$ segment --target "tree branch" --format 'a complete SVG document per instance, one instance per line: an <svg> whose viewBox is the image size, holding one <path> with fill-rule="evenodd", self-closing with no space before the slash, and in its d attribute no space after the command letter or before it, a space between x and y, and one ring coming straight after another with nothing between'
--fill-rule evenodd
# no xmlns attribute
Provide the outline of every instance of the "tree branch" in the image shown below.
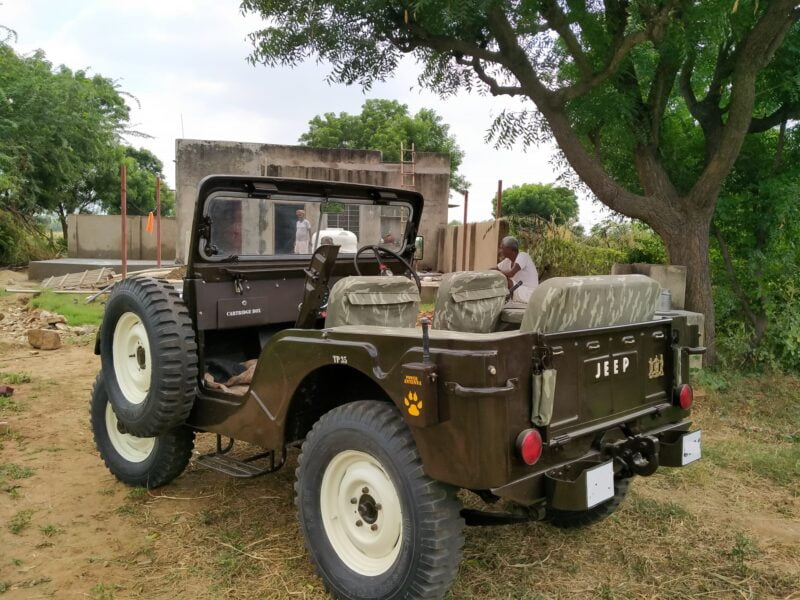
<svg viewBox="0 0 800 600"><path fill-rule="evenodd" d="M669 96L674 86L680 65L674 55L667 51L661 53L659 59L646 103L649 110L650 122L650 142L653 146L658 147L660 140L661 124Z"/></svg>
<svg viewBox="0 0 800 600"><path fill-rule="evenodd" d="M767 7L761 18L737 46L731 80L731 90L727 121L720 131L718 138L709 140L714 146L704 169L689 194L690 200L706 208L714 206L723 180L728 174L738 156L742 144L751 124L753 107L755 102L755 83L758 72L766 66L789 30L800 17L800 8L796 8L796 0L773 0Z"/></svg>
<svg viewBox="0 0 800 600"><path fill-rule="evenodd" d="M681 69L679 77L679 89L684 100L691 115L700 122L706 117L694 92L691 81L696 61L696 53L692 50L688 55Z"/></svg>
<svg viewBox="0 0 800 600"><path fill-rule="evenodd" d="M800 119L800 101L793 103L788 103L782 106L771 114L761 118L753 118L748 129L748 133L762 133L776 126L783 124L788 120Z"/></svg>
<svg viewBox="0 0 800 600"><path fill-rule="evenodd" d="M453 55L458 54L476 57L488 62L503 64L504 60L502 53L491 51L484 47L452 37L430 33L416 22L401 23L416 39L405 41L413 46L408 51L412 50L417 46L422 45L440 52ZM399 38L389 38L393 43L397 43Z"/></svg>
<svg viewBox="0 0 800 600"><path fill-rule="evenodd" d="M672 0L665 3L663 7L648 20L646 29L624 34L624 29L627 23L626 19L620 15L614 15L617 17L614 48L607 60L605 66L599 71L590 75L584 74L579 81L558 91L560 102L566 103L587 93L603 83L616 74L625 59L633 48L649 40L657 41L661 40L669 20L670 13L681 0ZM560 35L560 31L556 30Z"/></svg>
<svg viewBox="0 0 800 600"><path fill-rule="evenodd" d="M598 159L587 150L572 126L561 104L554 100L554 94L539 79L524 51L520 46L513 28L503 11L497 8L492 8L487 12L489 27L497 41L501 51L508 59L506 67L517 79L525 94L532 99L546 120L555 139L571 166L597 197L611 209L633 218L646 219L652 216L652 210L655 205L652 199L629 192L608 176Z"/></svg>
<svg viewBox="0 0 800 600"><path fill-rule="evenodd" d="M489 88L490 93L495 96L504 95L514 96L523 94L522 88L518 86L503 86L499 84L495 78L489 75L482 66L479 58L473 56L468 61L462 55L456 54L454 58L458 64L471 67L481 81L483 81Z"/></svg>
<svg viewBox="0 0 800 600"><path fill-rule="evenodd" d="M591 77L593 73L592 67L577 38L570 27L570 24L565 14L555 0L545 0L542 4L541 12L551 29L560 35L583 77Z"/></svg>

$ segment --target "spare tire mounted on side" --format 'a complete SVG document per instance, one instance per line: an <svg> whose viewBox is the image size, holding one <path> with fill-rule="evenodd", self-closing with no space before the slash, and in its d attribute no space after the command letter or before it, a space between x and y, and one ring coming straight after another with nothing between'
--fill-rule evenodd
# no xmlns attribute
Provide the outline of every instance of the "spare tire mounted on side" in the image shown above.
<svg viewBox="0 0 800 600"><path fill-rule="evenodd" d="M100 336L101 360L110 402L117 417L128 433L141 437L153 437L181 424L187 418L196 395L197 363L197 348L194 331L187 308L173 287L164 281L138 277L124 280L116 285L107 303Z"/></svg>

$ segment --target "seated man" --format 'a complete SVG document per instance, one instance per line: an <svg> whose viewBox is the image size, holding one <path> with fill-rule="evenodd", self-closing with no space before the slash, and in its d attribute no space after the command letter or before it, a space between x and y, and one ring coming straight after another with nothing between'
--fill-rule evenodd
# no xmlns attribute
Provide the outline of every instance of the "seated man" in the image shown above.
<svg viewBox="0 0 800 600"><path fill-rule="evenodd" d="M522 284L515 289L511 300L519 302L528 302L534 290L538 285L538 272L529 254L525 252L520 252L518 240L510 235L502 239L498 252L505 258L493 270L498 270L507 277L509 289L513 288L518 283Z"/></svg>

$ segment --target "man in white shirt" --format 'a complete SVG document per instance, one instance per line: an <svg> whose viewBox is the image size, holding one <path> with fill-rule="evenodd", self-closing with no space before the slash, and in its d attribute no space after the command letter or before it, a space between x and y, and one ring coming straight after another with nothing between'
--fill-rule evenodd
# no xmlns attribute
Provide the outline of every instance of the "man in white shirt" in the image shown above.
<svg viewBox="0 0 800 600"><path fill-rule="evenodd" d="M299 208L296 212L297 219L294 252L296 254L309 254L310 252L311 231L312 227L310 223L305 217L305 211Z"/></svg>
<svg viewBox="0 0 800 600"><path fill-rule="evenodd" d="M509 236L502 239L499 250L500 254L505 258L494 268L507 277L509 289L513 288L518 283L522 284L514 290L512 300L527 303L538 284L538 273L533 261L528 253L519 251L519 244L516 238Z"/></svg>

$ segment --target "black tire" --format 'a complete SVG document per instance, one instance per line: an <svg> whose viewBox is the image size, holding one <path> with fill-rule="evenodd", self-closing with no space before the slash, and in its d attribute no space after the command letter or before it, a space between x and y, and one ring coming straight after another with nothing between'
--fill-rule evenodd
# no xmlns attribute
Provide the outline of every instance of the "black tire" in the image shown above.
<svg viewBox="0 0 800 600"><path fill-rule="evenodd" d="M101 361L110 400L119 419L130 433L140 437L152 437L184 423L192 407L197 391L198 360L194 329L187 308L173 287L164 281L134 276L117 284L107 302L100 337ZM143 350L131 354L123 353L131 359L115 359L114 352L115 333L122 320L126 323L131 322L131 315L137 317L144 328L149 353ZM148 383L145 376L141 378L138 401L131 401L122 388L132 390L130 381L124 382L128 372L135 372L137 365L140 372L150 370Z"/></svg>
<svg viewBox="0 0 800 600"><path fill-rule="evenodd" d="M455 578L460 562L464 522L460 515L461 505L456 496L456 489L425 476L411 433L394 405L375 401L358 401L333 409L317 422L303 444L296 475L296 503L307 550L328 591L336 598L352 600L373 599L438 599L443 597ZM366 455L378 464L375 472L390 482L399 511L390 511L379 502L393 503L390 493L382 497L375 491L365 493L357 476L351 480L363 493L355 511L374 493L378 512L373 525L385 527L377 532L391 531L391 519L402 524L394 545L395 559L378 559L392 561L383 573L371 574L360 573L352 569L336 551L323 519L322 485L326 471L342 457L355 452ZM367 535L368 516L364 516L363 532Z"/></svg>
<svg viewBox="0 0 800 600"><path fill-rule="evenodd" d="M615 512L627 496L632 478L615 478L615 495L610 499L586 511L567 511L550 508L547 509L546 518L551 524L559 528L568 529L575 529L590 526L603 520Z"/></svg>
<svg viewBox="0 0 800 600"><path fill-rule="evenodd" d="M169 483L184 471L190 460L194 445L194 431L183 425L161 434L153 439L152 447L142 451L143 460L132 461L121 453L119 449L120 439L130 439L118 433L109 432L109 420L114 421L107 413L110 407L105 380L102 372L97 376L92 392L90 407L90 419L96 447L107 468L118 479L127 485L155 488ZM112 434L117 442L112 441Z"/></svg>

